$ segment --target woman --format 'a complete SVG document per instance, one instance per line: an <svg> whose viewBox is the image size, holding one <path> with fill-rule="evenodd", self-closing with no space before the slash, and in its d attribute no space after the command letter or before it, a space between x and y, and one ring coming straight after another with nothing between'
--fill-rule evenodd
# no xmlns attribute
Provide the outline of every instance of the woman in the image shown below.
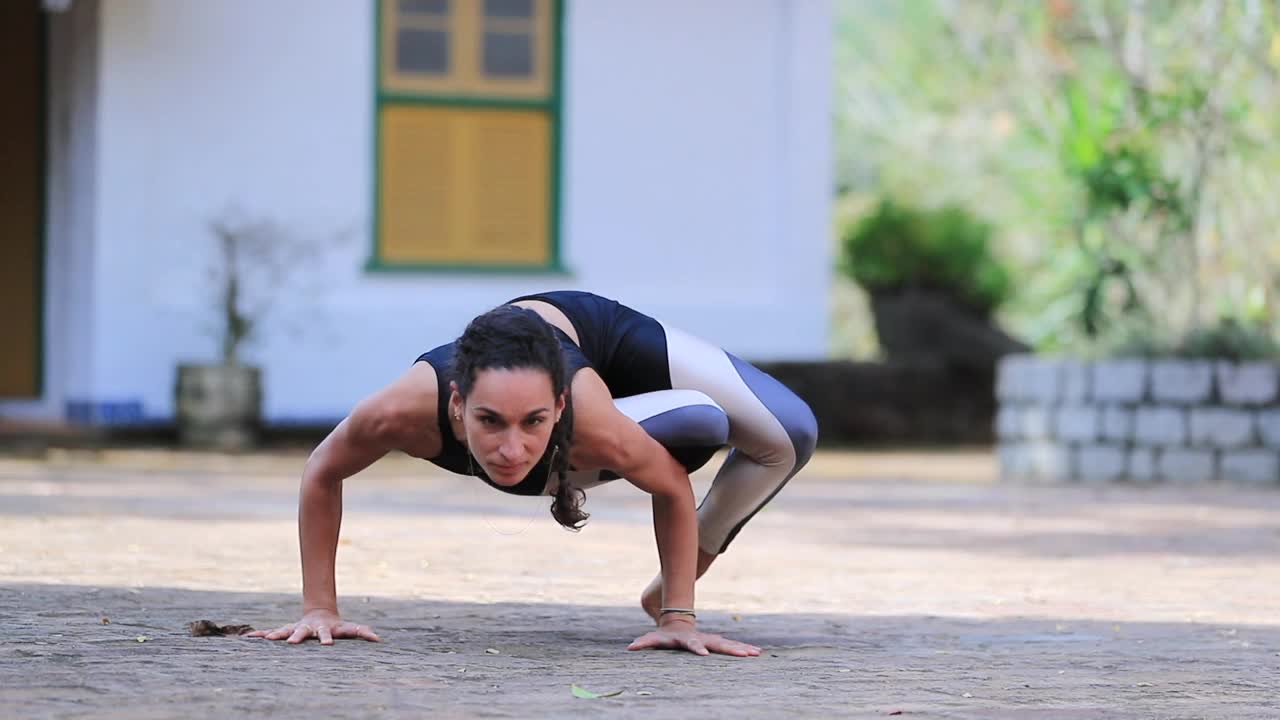
<svg viewBox="0 0 1280 720"><path fill-rule="evenodd" d="M513 494L553 494L552 514L561 525L577 530L585 519L583 488L620 476L651 495L661 571L642 593L641 606L659 626L631 644L629 649L678 648L701 654L757 655L760 648L697 631L693 585L754 514L808 461L816 442L816 422L807 405L772 377L726 352L616 302L585 292L559 291L518 298L474 319L456 342L427 351L400 379L361 402L313 452L305 467L300 494L299 529L302 553L304 613L298 622L250 635L296 643L315 636L325 645L342 636L379 640L370 627L342 621L337 609L334 566L341 515L341 483L392 450L400 450L458 473L475 475L494 487ZM688 475L725 443L733 448L701 505L696 507Z"/></svg>

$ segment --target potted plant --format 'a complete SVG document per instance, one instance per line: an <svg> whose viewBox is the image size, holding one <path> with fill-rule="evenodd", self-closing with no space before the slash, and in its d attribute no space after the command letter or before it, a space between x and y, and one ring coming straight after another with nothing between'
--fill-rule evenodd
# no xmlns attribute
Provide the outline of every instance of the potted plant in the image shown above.
<svg viewBox="0 0 1280 720"><path fill-rule="evenodd" d="M1009 273L991 252L992 227L955 205L934 209L915 208L886 197L868 214L848 227L843 237L842 270L869 294L877 335L884 353L893 361L937 362L989 371L1002 355L1026 350L1026 345L1003 332L995 324L992 313L1010 296L1011 284Z"/></svg>
<svg viewBox="0 0 1280 720"><path fill-rule="evenodd" d="M261 368L245 360L246 348L262 336L266 318L278 309L277 302L287 291L297 295L289 280L320 258L327 244L314 239L296 237L268 219L253 218L232 209L208 225L215 246L208 272L211 306L208 329L218 344L218 361L211 363L180 363L176 370L175 403L179 440L184 446L220 450L243 450L255 446L262 422L263 382Z"/></svg>

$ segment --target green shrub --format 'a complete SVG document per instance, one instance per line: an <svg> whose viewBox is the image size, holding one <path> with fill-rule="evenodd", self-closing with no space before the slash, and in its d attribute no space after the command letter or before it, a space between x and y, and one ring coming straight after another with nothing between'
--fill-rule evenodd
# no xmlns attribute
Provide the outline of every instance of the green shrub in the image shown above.
<svg viewBox="0 0 1280 720"><path fill-rule="evenodd" d="M1175 339L1148 326L1136 326L1116 334L1114 341L1100 345L1096 354L1115 357L1172 358L1183 359L1222 359L1238 361L1263 360L1280 360L1280 345L1275 336L1264 324L1223 316L1215 324L1194 329Z"/></svg>
<svg viewBox="0 0 1280 720"><path fill-rule="evenodd" d="M1280 349L1274 336L1262 325L1238 321L1230 318L1225 318L1213 326L1194 330L1184 337L1178 349L1178 356L1190 358L1224 358L1238 361L1270 359L1280 359Z"/></svg>
<svg viewBox="0 0 1280 720"><path fill-rule="evenodd" d="M934 209L921 209L900 204L886 197L871 213L847 227L842 239L842 271L869 293L876 293L920 289L946 292L982 311L991 311L1009 299L1011 282L1008 270L994 257L991 246L994 229L962 208L951 206Z"/></svg>

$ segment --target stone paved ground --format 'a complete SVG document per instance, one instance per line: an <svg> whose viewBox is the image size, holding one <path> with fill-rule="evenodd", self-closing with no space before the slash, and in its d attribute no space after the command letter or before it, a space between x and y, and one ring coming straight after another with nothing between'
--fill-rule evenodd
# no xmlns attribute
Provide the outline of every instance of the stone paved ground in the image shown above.
<svg viewBox="0 0 1280 720"><path fill-rule="evenodd" d="M375 626L386 641L294 646L239 638L192 638L185 625L195 618L268 627L294 619L299 600L293 499L303 454L222 457L155 451L63 452L37 459L0 458L0 717L567 717L706 717L1103 718L1280 717L1280 492L1241 488L1028 488L996 484L987 454L821 454L743 534L698 589L703 627L766 647L761 658L739 659L623 649L646 625L635 600L656 566L646 499L621 483L592 493L590 526L577 537L558 529L534 499L507 497L406 458L390 458L349 482L338 578L345 616ZM622 695L592 701L571 696L574 684Z"/></svg>

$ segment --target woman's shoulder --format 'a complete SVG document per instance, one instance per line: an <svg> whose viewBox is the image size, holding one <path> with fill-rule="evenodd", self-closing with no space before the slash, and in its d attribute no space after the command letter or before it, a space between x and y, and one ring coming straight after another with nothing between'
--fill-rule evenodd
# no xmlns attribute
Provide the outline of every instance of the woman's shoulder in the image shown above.
<svg viewBox="0 0 1280 720"><path fill-rule="evenodd" d="M430 459L440 454L442 447L441 417L440 406L449 400L440 387L442 377L436 365L425 354L397 379L364 401L363 405L381 434L385 434L399 450L422 459Z"/></svg>

